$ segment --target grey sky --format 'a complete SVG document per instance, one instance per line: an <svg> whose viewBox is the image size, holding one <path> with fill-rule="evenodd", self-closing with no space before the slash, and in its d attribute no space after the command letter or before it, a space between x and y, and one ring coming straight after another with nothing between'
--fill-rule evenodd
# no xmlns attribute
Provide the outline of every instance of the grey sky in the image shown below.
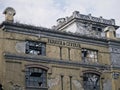
<svg viewBox="0 0 120 90"><path fill-rule="evenodd" d="M120 25L120 9L119 3L120 5L120 0L0 0L0 22L4 20L4 15L2 13L5 8L9 6L14 8L16 11L17 12L15 17L15 21L17 21L23 23L31 24L39 26L47 27L49 28L54 25L56 24L56 20L61 17L71 16L72 12L76 10L83 14L87 15L87 14L91 13L93 17L94 16L99 17L99 16L103 16L103 18L110 19L112 18L116 20L116 23L119 27ZM117 31L120 33L120 30Z"/></svg>

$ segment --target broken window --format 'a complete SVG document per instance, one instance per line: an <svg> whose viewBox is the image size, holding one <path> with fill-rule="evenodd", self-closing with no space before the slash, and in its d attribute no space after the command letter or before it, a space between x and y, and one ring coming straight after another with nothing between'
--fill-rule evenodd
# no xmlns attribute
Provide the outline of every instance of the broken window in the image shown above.
<svg viewBox="0 0 120 90"><path fill-rule="evenodd" d="M101 37L102 29L102 27L94 26L92 28L92 35L99 37Z"/></svg>
<svg viewBox="0 0 120 90"><path fill-rule="evenodd" d="M26 86L29 87L35 87L38 88L36 87L41 88L46 88L47 86L47 71L43 69L34 67L29 67L31 68L27 68L26 71Z"/></svg>
<svg viewBox="0 0 120 90"><path fill-rule="evenodd" d="M98 52L96 50L92 50L83 48L82 51L82 60L85 62L89 62L89 63L93 62L97 62L98 60Z"/></svg>
<svg viewBox="0 0 120 90"><path fill-rule="evenodd" d="M99 75L92 73L84 73L83 76L83 84L84 90L100 90L100 75Z"/></svg>
<svg viewBox="0 0 120 90"><path fill-rule="evenodd" d="M30 54L39 55L45 55L46 47L45 48L45 43L38 42L32 41L27 41L26 46L26 54Z"/></svg>

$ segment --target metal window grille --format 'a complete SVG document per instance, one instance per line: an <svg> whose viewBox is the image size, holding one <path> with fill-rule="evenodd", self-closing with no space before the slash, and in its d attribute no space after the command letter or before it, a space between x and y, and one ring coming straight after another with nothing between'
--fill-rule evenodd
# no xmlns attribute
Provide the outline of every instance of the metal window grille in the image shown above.
<svg viewBox="0 0 120 90"><path fill-rule="evenodd" d="M26 70L26 86L29 87L34 87L41 88L46 88L47 86L47 71L43 69L39 68L32 67L28 68ZM47 89L45 89L45 90L46 90Z"/></svg>
<svg viewBox="0 0 120 90"><path fill-rule="evenodd" d="M96 74L92 73L87 73L83 74L83 82L84 90L100 90L100 76Z"/></svg>
<svg viewBox="0 0 120 90"><path fill-rule="evenodd" d="M45 55L46 51L45 53L46 50L46 46L45 43L38 42L32 41L27 41L26 46L26 54L30 54L39 55Z"/></svg>

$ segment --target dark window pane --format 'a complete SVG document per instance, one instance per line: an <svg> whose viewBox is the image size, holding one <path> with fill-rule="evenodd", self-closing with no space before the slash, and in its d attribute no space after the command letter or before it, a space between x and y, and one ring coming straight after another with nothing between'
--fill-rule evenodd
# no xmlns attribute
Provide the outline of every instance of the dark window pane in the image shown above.
<svg viewBox="0 0 120 90"><path fill-rule="evenodd" d="M33 77L40 77L41 75L41 73L34 72L33 74L32 72L30 76Z"/></svg>
<svg viewBox="0 0 120 90"><path fill-rule="evenodd" d="M47 71L43 69L39 68L27 68L26 71L27 69L26 74L26 86L29 87L29 86L42 88L43 87L47 87Z"/></svg>
<svg viewBox="0 0 120 90"><path fill-rule="evenodd" d="M83 78L84 90L100 90L100 76L96 74L92 73L84 73L86 74L82 74L84 75Z"/></svg>
<svg viewBox="0 0 120 90"><path fill-rule="evenodd" d="M46 51L45 53L46 49L45 46L46 48L45 43L38 42L32 41L27 41L26 46L26 54L30 54L39 55L45 55Z"/></svg>
<svg viewBox="0 0 120 90"><path fill-rule="evenodd" d="M98 28L98 31L101 32L102 32L102 28Z"/></svg>

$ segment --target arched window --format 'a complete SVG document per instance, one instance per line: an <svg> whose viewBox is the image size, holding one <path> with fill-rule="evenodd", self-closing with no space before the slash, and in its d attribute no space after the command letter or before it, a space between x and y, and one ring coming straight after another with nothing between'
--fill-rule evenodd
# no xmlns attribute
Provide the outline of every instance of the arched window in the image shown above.
<svg viewBox="0 0 120 90"><path fill-rule="evenodd" d="M84 90L100 90L100 75L93 73L84 73L83 76L83 84Z"/></svg>
<svg viewBox="0 0 120 90"><path fill-rule="evenodd" d="M44 68L34 67L27 67L26 70L26 87L38 88L42 88L42 90L47 90L47 70L43 69ZM33 89L36 90L38 89ZM31 90L31 89L30 88L30 90Z"/></svg>

